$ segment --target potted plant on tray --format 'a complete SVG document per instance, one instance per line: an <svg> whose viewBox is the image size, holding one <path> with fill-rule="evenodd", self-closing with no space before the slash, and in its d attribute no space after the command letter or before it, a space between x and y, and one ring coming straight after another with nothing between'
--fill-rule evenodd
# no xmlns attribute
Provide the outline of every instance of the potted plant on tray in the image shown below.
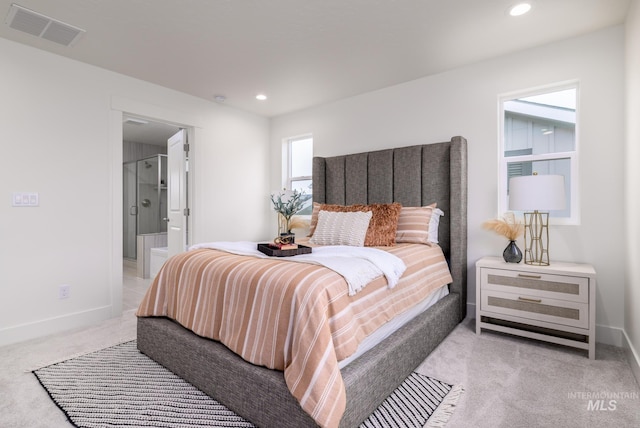
<svg viewBox="0 0 640 428"><path fill-rule="evenodd" d="M304 194L304 191L293 190L293 191L284 189L283 191L271 193L271 199L274 209L278 214L278 230L280 242L285 241L289 243L294 243L295 239L294 235L291 233L292 217L303 208L304 202L302 198Z"/></svg>

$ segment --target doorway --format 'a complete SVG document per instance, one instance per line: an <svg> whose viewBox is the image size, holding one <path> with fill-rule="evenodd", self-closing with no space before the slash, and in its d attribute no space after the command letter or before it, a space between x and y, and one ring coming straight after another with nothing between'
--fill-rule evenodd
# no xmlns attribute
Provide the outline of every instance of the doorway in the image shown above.
<svg viewBox="0 0 640 428"><path fill-rule="evenodd" d="M167 186L168 182L167 159L167 140L181 128L172 124L131 115L124 113L122 124L122 172L122 195L123 199L122 218L123 290L123 310L136 309L152 279L152 251L161 255L161 249L167 246Z"/></svg>

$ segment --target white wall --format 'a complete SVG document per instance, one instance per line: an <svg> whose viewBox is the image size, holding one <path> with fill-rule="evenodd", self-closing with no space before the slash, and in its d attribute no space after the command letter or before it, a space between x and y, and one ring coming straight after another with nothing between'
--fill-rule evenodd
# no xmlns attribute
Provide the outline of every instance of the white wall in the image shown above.
<svg viewBox="0 0 640 428"><path fill-rule="evenodd" d="M626 132L626 174L625 203L627 236L626 245L627 276L625 284L625 330L630 351L631 365L635 372L636 378L640 383L640 263L640 226L638 222L638 214L640 210L640 170L637 165L640 160L640 100L640 47L640 4L639 0L633 0L628 13L626 25L626 87L627 91Z"/></svg>
<svg viewBox="0 0 640 428"><path fill-rule="evenodd" d="M195 127L193 184L194 214L194 242L227 239L263 239L269 217L268 194L268 141L269 123L266 119L5 40L0 38L0 68L2 139L0 164L0 345L19 341L104 319L121 313L122 277L122 215L122 110ZM11 206L11 193L16 192L39 192L40 206L36 208L16 208ZM59 284L71 284L71 299L58 300Z"/></svg>
<svg viewBox="0 0 640 428"><path fill-rule="evenodd" d="M272 188L280 183L281 144L284 137L311 132L314 139L314 155L325 156L449 140L453 136L462 134L469 142L468 265L469 303L475 302L474 262L484 255L500 255L506 244L505 240L481 228L482 222L497 215L498 123L498 95L506 93L573 79L580 80L580 177L582 221L581 226L558 226L551 229L551 259L592 263L598 271L597 308L597 325L614 328L599 328L600 341L620 344L623 323L624 271L623 189L624 113L624 32L621 26L580 37L517 53L299 112L274 118L271 125Z"/></svg>

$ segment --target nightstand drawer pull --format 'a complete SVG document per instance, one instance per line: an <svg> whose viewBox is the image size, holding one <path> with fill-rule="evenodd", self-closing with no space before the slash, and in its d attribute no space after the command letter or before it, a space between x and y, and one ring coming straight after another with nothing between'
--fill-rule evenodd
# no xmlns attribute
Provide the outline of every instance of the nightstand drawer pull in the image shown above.
<svg viewBox="0 0 640 428"><path fill-rule="evenodd" d="M539 275L536 275L520 274L519 272L518 277L534 279L540 279L543 278Z"/></svg>
<svg viewBox="0 0 640 428"><path fill-rule="evenodd" d="M523 301L535 303L541 303L542 300L541 299L537 299L527 298L519 296L518 299L518 300Z"/></svg>

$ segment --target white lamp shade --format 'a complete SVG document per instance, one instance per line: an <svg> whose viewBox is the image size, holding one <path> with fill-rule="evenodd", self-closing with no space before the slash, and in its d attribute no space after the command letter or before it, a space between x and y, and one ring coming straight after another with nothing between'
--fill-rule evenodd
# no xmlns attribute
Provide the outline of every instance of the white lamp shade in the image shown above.
<svg viewBox="0 0 640 428"><path fill-rule="evenodd" d="M565 187L564 176L560 175L533 175L529 176L520 176L511 178L509 184L509 209L519 211L532 211L536 210L540 211L561 210L565 208Z"/></svg>

